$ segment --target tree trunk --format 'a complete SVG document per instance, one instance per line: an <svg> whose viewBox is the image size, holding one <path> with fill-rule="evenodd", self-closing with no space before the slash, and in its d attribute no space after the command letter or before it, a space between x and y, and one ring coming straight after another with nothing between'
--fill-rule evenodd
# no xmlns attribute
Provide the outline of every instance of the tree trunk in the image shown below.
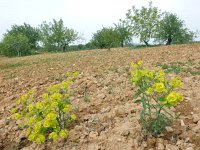
<svg viewBox="0 0 200 150"><path fill-rule="evenodd" d="M170 38L168 38L166 45L171 45L172 39Z"/></svg>
<svg viewBox="0 0 200 150"><path fill-rule="evenodd" d="M124 47L124 43L122 39L121 43L121 47Z"/></svg>
<svg viewBox="0 0 200 150"><path fill-rule="evenodd" d="M63 47L63 52L67 51L66 50L67 44L65 43Z"/></svg>
<svg viewBox="0 0 200 150"><path fill-rule="evenodd" d="M144 41L145 45L148 46L149 46L149 45L147 41Z"/></svg>

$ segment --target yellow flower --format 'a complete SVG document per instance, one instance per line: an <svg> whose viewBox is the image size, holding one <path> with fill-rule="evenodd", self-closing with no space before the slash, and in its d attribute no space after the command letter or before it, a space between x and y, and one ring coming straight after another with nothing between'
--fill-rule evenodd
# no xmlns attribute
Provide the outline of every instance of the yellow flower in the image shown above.
<svg viewBox="0 0 200 150"><path fill-rule="evenodd" d="M46 142L45 141L45 136L40 134L38 135L37 135L36 139L36 143L39 144Z"/></svg>
<svg viewBox="0 0 200 150"><path fill-rule="evenodd" d="M158 79L159 82L164 82L165 80L165 78L163 77L161 77L159 78Z"/></svg>
<svg viewBox="0 0 200 150"><path fill-rule="evenodd" d="M180 94L175 92L171 92L167 97L167 100L169 104L173 105L179 102L180 98Z"/></svg>
<svg viewBox="0 0 200 150"><path fill-rule="evenodd" d="M43 124L44 127L46 128L50 127L50 125L49 120L45 120Z"/></svg>
<svg viewBox="0 0 200 150"><path fill-rule="evenodd" d="M62 95L59 93L54 93L54 94L50 96L51 101L55 101L60 102L62 99Z"/></svg>
<svg viewBox="0 0 200 150"><path fill-rule="evenodd" d="M31 132L31 128L27 128L26 131L26 135L29 136Z"/></svg>
<svg viewBox="0 0 200 150"><path fill-rule="evenodd" d="M27 101L28 94L27 96L27 94L23 94L17 101L17 104L22 104Z"/></svg>
<svg viewBox="0 0 200 150"><path fill-rule="evenodd" d="M62 130L59 132L59 136L62 138L66 138L68 135L68 131L66 130Z"/></svg>
<svg viewBox="0 0 200 150"><path fill-rule="evenodd" d="M20 119L21 115L19 113L15 113L14 115L14 119Z"/></svg>
<svg viewBox="0 0 200 150"><path fill-rule="evenodd" d="M55 91L60 89L60 84L56 84L52 86Z"/></svg>
<svg viewBox="0 0 200 150"><path fill-rule="evenodd" d="M76 70L73 74L73 77L77 77L79 74L78 70L77 72Z"/></svg>
<svg viewBox="0 0 200 150"><path fill-rule="evenodd" d="M70 80L66 80L68 81L63 81L62 84L62 88L65 89L68 87L71 82Z"/></svg>
<svg viewBox="0 0 200 150"><path fill-rule="evenodd" d="M49 134L49 139L53 139L54 141L58 139L58 134L55 132L53 132Z"/></svg>
<svg viewBox="0 0 200 150"><path fill-rule="evenodd" d="M34 92L34 90L29 90L28 93L28 95L32 95Z"/></svg>
<svg viewBox="0 0 200 150"><path fill-rule="evenodd" d="M29 104L31 105L29 105L26 107L28 111L34 110L32 109L34 108L33 105Z"/></svg>
<svg viewBox="0 0 200 150"><path fill-rule="evenodd" d="M72 114L71 117L72 120L76 120L76 115L74 114Z"/></svg>
<svg viewBox="0 0 200 150"><path fill-rule="evenodd" d="M178 101L179 102L183 101L183 95L179 93L177 93L177 97Z"/></svg>
<svg viewBox="0 0 200 150"><path fill-rule="evenodd" d="M63 110L64 113L65 111L65 113L70 111L71 107L72 106L68 104L68 106L67 104Z"/></svg>
<svg viewBox="0 0 200 150"><path fill-rule="evenodd" d="M17 108L12 108L11 113L13 114L17 112Z"/></svg>
<svg viewBox="0 0 200 150"><path fill-rule="evenodd" d="M147 95L152 95L150 94L154 91L153 90L152 88L148 88L145 92Z"/></svg>
<svg viewBox="0 0 200 150"><path fill-rule="evenodd" d="M40 131L42 126L41 122L37 122L34 127L34 130L36 133Z"/></svg>
<svg viewBox="0 0 200 150"><path fill-rule="evenodd" d="M137 64L140 66L144 65L143 64L143 61L141 59L140 62L139 60Z"/></svg>
<svg viewBox="0 0 200 150"><path fill-rule="evenodd" d="M166 92L166 89L164 83L156 83L153 85L154 91L155 91L159 93L164 92Z"/></svg>
<svg viewBox="0 0 200 150"><path fill-rule="evenodd" d="M58 102L54 101L52 104L52 106L56 106L54 107L58 106Z"/></svg>
<svg viewBox="0 0 200 150"><path fill-rule="evenodd" d="M171 86L176 88L180 88L182 85L182 83L180 79L178 78L174 78L172 79L171 79L169 83L170 85Z"/></svg>
<svg viewBox="0 0 200 150"><path fill-rule="evenodd" d="M43 107L41 103L37 103L36 106L37 109L42 110Z"/></svg>
<svg viewBox="0 0 200 150"><path fill-rule="evenodd" d="M132 68L137 69L138 65L133 62L131 62L131 66Z"/></svg>
<svg viewBox="0 0 200 150"><path fill-rule="evenodd" d="M71 72L66 72L66 76L69 77L71 76Z"/></svg>
<svg viewBox="0 0 200 150"><path fill-rule="evenodd" d="M150 71L145 75L151 79L153 79L155 72L154 71Z"/></svg>
<svg viewBox="0 0 200 150"><path fill-rule="evenodd" d="M55 113L52 112L50 113L46 116L46 120L50 121L51 120L55 120L57 116Z"/></svg>
<svg viewBox="0 0 200 150"><path fill-rule="evenodd" d="M51 86L46 90L49 92L59 92L61 85L60 84L56 84Z"/></svg>
<svg viewBox="0 0 200 150"><path fill-rule="evenodd" d="M56 120L52 120L50 124L50 127L55 128L57 128L57 124L58 125Z"/></svg>
<svg viewBox="0 0 200 150"><path fill-rule="evenodd" d="M42 99L48 99L48 95L49 94L46 93L42 94Z"/></svg>
<svg viewBox="0 0 200 150"><path fill-rule="evenodd" d="M32 117L33 118L30 118L27 122L27 123L29 126L37 121L36 120L36 119Z"/></svg>
<svg viewBox="0 0 200 150"><path fill-rule="evenodd" d="M29 141L34 141L34 140L36 136L33 132L32 134L29 135L28 138Z"/></svg>
<svg viewBox="0 0 200 150"><path fill-rule="evenodd" d="M165 75L165 74L163 70L161 69L157 71L159 72L158 73L160 77L166 76Z"/></svg>

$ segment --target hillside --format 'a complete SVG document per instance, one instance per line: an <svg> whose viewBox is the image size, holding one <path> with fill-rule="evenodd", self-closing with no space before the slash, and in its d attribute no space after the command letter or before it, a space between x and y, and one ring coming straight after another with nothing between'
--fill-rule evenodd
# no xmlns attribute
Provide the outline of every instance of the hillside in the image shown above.
<svg viewBox="0 0 200 150"><path fill-rule="evenodd" d="M8 148L18 149L22 148L25 150L45 149L43 144L38 146L27 141L25 137L25 132L18 127L17 122L7 119L10 114L10 109L16 105L16 101L19 96L31 89L35 90L39 96L47 87L53 84L58 83L66 79L65 75L67 71L79 71L79 75L75 81L70 87L72 104L77 108L77 121L71 125L68 141L60 141L57 143L47 142L47 149L84 150L129 150L158 149L185 150L200 149L200 54L200 44L192 44L190 45L162 46L154 48L134 49L126 48L122 49L100 50L96 50L72 52L52 54L45 54L16 58L10 58L0 57L0 149L10 149ZM140 123L138 122L141 106L134 103L133 95L135 91L134 87L130 82L130 62L139 60L143 60L146 67L151 69L156 68L163 67L170 77L179 75L183 81L183 86L181 90L184 96L184 101L173 109L181 113L180 117L172 128L174 132L166 132L156 138L150 137L145 140L142 135Z"/></svg>

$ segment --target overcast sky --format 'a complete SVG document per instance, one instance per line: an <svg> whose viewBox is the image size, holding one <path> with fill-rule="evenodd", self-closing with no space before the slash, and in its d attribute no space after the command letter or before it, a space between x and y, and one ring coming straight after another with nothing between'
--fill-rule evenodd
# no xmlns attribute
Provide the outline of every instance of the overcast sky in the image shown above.
<svg viewBox="0 0 200 150"><path fill-rule="evenodd" d="M86 41L90 40L92 34L103 27L111 26L119 20L125 18L126 11L134 5L138 8L142 6L147 6L149 1L150 0L0 0L0 39L2 36L11 26L15 24L20 25L25 22L31 25L36 27L44 21L50 22L53 19L63 19L65 26L76 29L80 33L82 33ZM184 20L187 27L194 31L200 28L200 0L153 0L153 5L164 11L167 11L175 13L183 20Z"/></svg>

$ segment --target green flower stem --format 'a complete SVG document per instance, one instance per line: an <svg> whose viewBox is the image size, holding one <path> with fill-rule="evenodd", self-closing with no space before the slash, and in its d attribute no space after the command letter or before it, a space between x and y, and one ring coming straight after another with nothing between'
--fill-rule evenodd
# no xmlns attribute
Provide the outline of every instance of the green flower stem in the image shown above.
<svg viewBox="0 0 200 150"><path fill-rule="evenodd" d="M162 110L169 115L170 115L171 118L174 118L163 106Z"/></svg>

